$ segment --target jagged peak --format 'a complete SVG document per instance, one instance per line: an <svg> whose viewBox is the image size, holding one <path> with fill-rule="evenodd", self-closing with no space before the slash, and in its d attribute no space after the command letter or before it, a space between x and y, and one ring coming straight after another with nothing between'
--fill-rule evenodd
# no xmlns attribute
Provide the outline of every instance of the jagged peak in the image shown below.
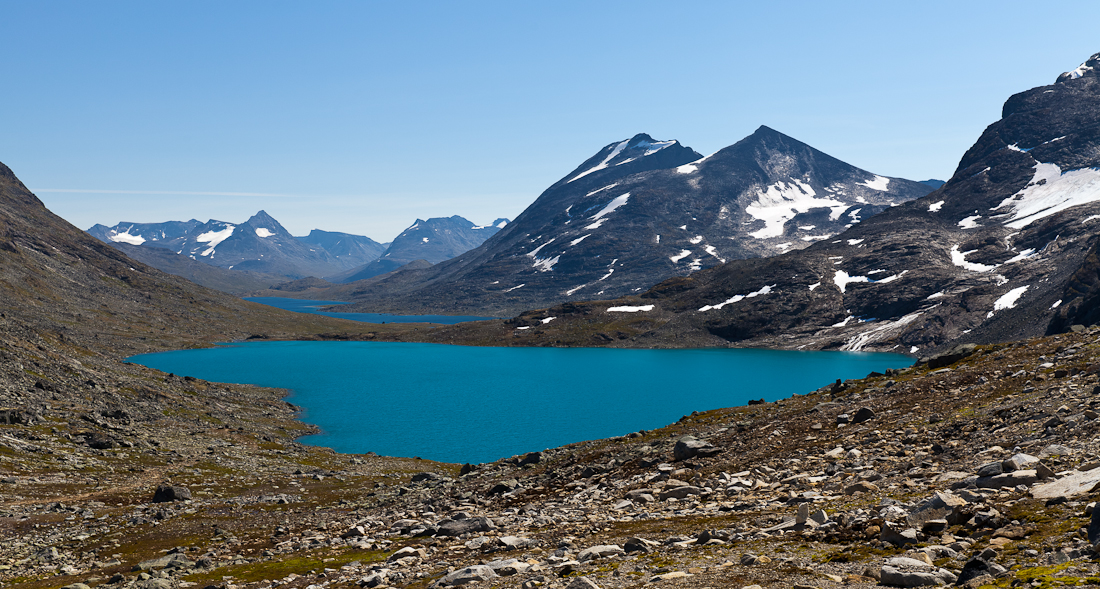
<svg viewBox="0 0 1100 589"><path fill-rule="evenodd" d="M1083 77L1100 77L1100 53L1096 53L1075 69L1071 71L1063 73L1057 77L1056 83L1064 83L1068 81Z"/></svg>

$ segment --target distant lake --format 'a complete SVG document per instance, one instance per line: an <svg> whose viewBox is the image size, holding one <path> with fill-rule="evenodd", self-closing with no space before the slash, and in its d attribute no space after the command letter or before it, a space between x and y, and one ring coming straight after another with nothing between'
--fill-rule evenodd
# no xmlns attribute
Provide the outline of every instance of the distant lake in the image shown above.
<svg viewBox="0 0 1100 589"><path fill-rule="evenodd" d="M394 315L379 313L326 312L319 309L323 307L347 304L346 302L309 300L278 297L245 297L244 300L267 305L290 311L317 314L332 317L371 323L408 323L421 322L441 324L453 324L490 319L495 317L440 315Z"/></svg>
<svg viewBox="0 0 1100 589"><path fill-rule="evenodd" d="M913 360L903 355L841 352L806 352L742 349L639 350L635 349L470 347L412 343L360 342L249 342L215 347L135 356L130 361L171 373L211 380L291 389L290 401L304 408L303 421L318 425L324 433L303 438L303 443L331 447L338 451L424 458L448 462L483 462L585 440L609 437L665 426L692 412L746 404L749 399L775 400L811 391L840 379L859 378L871 372L909 366Z"/></svg>

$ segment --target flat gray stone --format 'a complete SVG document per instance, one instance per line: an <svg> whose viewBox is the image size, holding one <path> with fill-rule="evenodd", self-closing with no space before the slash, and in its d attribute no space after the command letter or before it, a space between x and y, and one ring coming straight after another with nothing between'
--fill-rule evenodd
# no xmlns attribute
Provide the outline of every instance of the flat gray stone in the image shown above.
<svg viewBox="0 0 1100 589"><path fill-rule="evenodd" d="M1031 490L1032 496L1038 499L1067 498L1072 498L1088 494L1100 489L1100 467L1086 472L1076 472L1057 480L1045 483L1036 487Z"/></svg>
<svg viewBox="0 0 1100 589"><path fill-rule="evenodd" d="M977 487L982 488L996 489L1008 487L1015 487L1021 485L1030 486L1038 481L1039 477L1036 470L1019 470L1008 473L1005 473L994 476L984 477L978 477L976 483Z"/></svg>
<svg viewBox="0 0 1100 589"><path fill-rule="evenodd" d="M473 582L478 582L488 580L498 576L489 566L483 565L476 565L457 570L441 578L438 584L448 586L459 586Z"/></svg>
<svg viewBox="0 0 1100 589"><path fill-rule="evenodd" d="M578 561L583 562L597 558L601 558L616 555L621 555L625 553L622 547L615 545L598 545L586 549L580 552L577 558Z"/></svg>

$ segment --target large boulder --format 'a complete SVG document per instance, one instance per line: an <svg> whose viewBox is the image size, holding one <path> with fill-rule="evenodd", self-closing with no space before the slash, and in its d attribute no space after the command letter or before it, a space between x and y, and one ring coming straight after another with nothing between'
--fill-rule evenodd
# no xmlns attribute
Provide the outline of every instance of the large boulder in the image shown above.
<svg viewBox="0 0 1100 589"><path fill-rule="evenodd" d="M677 441L673 450L674 460L679 461L686 460L697 456L704 457L714 456L718 454L722 451L706 442L697 439L691 436L686 436Z"/></svg>
<svg viewBox="0 0 1100 589"><path fill-rule="evenodd" d="M887 560L881 569L880 582L884 585L900 587L910 587L944 585L956 582L956 575L945 569L938 568L923 561L912 558L902 557L894 557Z"/></svg>
<svg viewBox="0 0 1100 589"><path fill-rule="evenodd" d="M498 576L489 566L483 565L476 565L460 569L446 575L439 580L439 585L444 586L459 586L474 582L479 582L488 580Z"/></svg>
<svg viewBox="0 0 1100 589"><path fill-rule="evenodd" d="M974 344L959 344L947 351L925 358L919 359L918 364L926 364L930 369L935 369L944 367L959 361L973 354L978 347Z"/></svg>
<svg viewBox="0 0 1100 589"><path fill-rule="evenodd" d="M156 488L151 502L156 503L191 500L192 496L190 491L187 487L162 484Z"/></svg>
<svg viewBox="0 0 1100 589"><path fill-rule="evenodd" d="M487 532L496 528L493 524L487 517L474 517L470 518L445 520L439 524L437 534L444 536L459 536L466 533L474 533Z"/></svg>

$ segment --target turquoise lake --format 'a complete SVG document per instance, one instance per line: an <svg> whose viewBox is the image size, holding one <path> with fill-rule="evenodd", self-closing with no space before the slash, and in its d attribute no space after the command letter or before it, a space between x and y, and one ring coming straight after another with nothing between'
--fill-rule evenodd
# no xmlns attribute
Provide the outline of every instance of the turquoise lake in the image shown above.
<svg viewBox="0 0 1100 589"><path fill-rule="evenodd" d="M836 352L800 352L748 349L631 350L591 348L500 348L376 342L252 342L136 356L128 360L174 374L224 382L243 383L291 389L289 401L304 408L303 420L321 427L322 434L301 438L303 443L331 447L341 452L413 457L450 462L483 462L585 440L615 436L667 425L692 412L746 404L749 399L775 400L814 390L835 381L910 365L913 360L903 355Z"/></svg>

